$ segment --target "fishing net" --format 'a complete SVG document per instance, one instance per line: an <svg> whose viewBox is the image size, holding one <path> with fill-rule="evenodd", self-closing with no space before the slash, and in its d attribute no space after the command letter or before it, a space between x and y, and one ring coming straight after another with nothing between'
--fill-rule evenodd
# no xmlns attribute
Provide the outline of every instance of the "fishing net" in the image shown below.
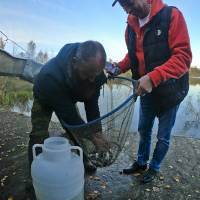
<svg viewBox="0 0 200 200"><path fill-rule="evenodd" d="M111 165L117 158L123 147L129 133L130 124L132 123L132 119L134 108L135 99L134 90L134 83L131 79L123 77L115 77L114 79L110 79L102 88L100 94L99 103L100 115L101 117L95 120L85 124L81 125L74 126L70 126L66 125L66 129L68 130L71 135L82 148L85 156L94 164L98 167L103 167ZM79 137L78 136L77 132L82 133L88 133L93 131L95 135L95 129L98 129L100 136L104 138L109 144L109 149L103 152L99 152L89 138ZM78 109L81 116L85 121L86 119L83 105L79 104Z"/></svg>

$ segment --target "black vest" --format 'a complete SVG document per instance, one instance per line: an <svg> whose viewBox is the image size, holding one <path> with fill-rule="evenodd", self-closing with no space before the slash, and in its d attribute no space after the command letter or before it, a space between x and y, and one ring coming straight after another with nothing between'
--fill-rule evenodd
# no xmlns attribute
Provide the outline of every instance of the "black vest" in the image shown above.
<svg viewBox="0 0 200 200"><path fill-rule="evenodd" d="M153 71L154 68L159 66L163 64L171 57L171 53L169 48L168 39L168 33L170 25L171 17L172 7L166 5L157 15L153 17L151 21L147 25L145 29L143 45L144 51L145 64L145 68L147 73ZM187 94L189 89L189 73L185 73L180 79L171 79L165 82L160 84L158 87L153 89L152 94L154 97L155 101L158 106L158 111L159 113L168 109L180 103L184 98ZM129 57L131 61L131 65L132 77L136 80L140 78L138 71L138 60L136 56L136 34L131 28L128 24L128 51Z"/></svg>

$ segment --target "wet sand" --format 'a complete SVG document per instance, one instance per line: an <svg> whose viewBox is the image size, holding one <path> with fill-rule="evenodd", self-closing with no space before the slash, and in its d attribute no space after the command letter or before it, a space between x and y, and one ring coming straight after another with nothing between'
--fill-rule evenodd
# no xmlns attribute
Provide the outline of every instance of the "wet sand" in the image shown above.
<svg viewBox="0 0 200 200"><path fill-rule="evenodd" d="M138 136L131 135L127 141L126 146L116 162L111 166L106 168L98 169L96 174L92 175L87 175L85 181L85 195L87 200L91 199L101 199L108 200L112 199L125 200L146 200L144 199L153 200L185 200L189 199L194 200L200 199L200 140L191 138L181 137L172 137L170 149L167 156L162 165L161 172L156 181L152 183L144 185L140 183L141 174L137 174L128 176L120 174L120 171L125 167L132 163L137 149ZM27 168L27 152L28 134L31 129L30 118L22 115L3 110L0 110L0 181L0 200L32 200L31 194L25 191L25 187L28 175ZM58 124L52 123L49 129L53 132L58 132L62 131ZM155 144L155 136L154 138L154 146Z"/></svg>

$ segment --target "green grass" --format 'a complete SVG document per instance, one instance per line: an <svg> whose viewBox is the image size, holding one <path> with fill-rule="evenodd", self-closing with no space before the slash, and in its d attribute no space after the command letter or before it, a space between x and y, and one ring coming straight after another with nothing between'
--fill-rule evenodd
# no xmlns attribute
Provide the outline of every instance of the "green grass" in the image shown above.
<svg viewBox="0 0 200 200"><path fill-rule="evenodd" d="M0 77L0 105L3 106L12 106L16 104L24 104L30 99L32 99L32 84L29 83L25 81L23 81L17 78L9 77Z"/></svg>

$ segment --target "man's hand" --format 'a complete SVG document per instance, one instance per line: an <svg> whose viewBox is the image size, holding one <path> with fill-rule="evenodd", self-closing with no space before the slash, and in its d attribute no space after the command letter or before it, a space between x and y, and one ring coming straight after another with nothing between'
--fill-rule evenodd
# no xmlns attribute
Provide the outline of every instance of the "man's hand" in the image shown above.
<svg viewBox="0 0 200 200"><path fill-rule="evenodd" d="M105 152L109 151L110 147L110 143L105 139L102 133L99 132L97 133L92 134L91 140L94 144L98 152Z"/></svg>
<svg viewBox="0 0 200 200"><path fill-rule="evenodd" d="M118 63L113 62L115 63L106 63L105 69L108 74L112 76L116 76L120 74L121 72L121 70L117 64Z"/></svg>
<svg viewBox="0 0 200 200"><path fill-rule="evenodd" d="M150 93L151 92L153 87L152 82L149 76L147 75L146 75L142 77L138 80L138 86L136 90L136 94L139 96L142 96L146 94L146 93Z"/></svg>

